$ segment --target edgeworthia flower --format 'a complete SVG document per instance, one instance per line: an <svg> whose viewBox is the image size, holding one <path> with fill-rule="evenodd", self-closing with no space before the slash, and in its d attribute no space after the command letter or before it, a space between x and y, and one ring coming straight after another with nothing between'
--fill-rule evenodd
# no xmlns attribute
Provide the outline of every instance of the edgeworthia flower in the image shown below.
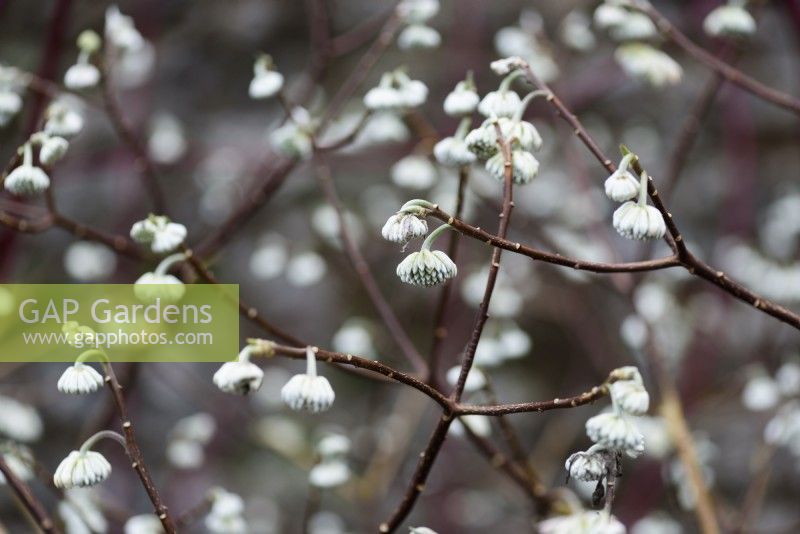
<svg viewBox="0 0 800 534"><path fill-rule="evenodd" d="M58 381L57 386L58 390L63 393L81 395L95 392L104 386L104 381L103 376L92 367L83 363L80 359L64 371Z"/></svg>
<svg viewBox="0 0 800 534"><path fill-rule="evenodd" d="M470 150L465 141L465 137L472 121L469 117L464 117L460 123L458 128L453 136L444 138L435 145L433 150L436 160L443 165L453 167L459 167L473 163L477 160L476 155Z"/></svg>
<svg viewBox="0 0 800 534"><path fill-rule="evenodd" d="M80 51L77 62L66 71L64 78L64 84L68 89L77 90L87 89L95 86L100 82L101 74L98 68L90 62L91 56L96 53L102 45L101 38L94 32L90 30L86 30L79 35L78 40L78 47Z"/></svg>
<svg viewBox="0 0 800 534"><path fill-rule="evenodd" d="M130 233L133 240L140 243L149 245L152 251L157 254L169 252L181 245L186 237L187 233L186 227L181 224L172 222L167 216L161 216L152 214L146 219L135 223L132 227Z"/></svg>
<svg viewBox="0 0 800 534"><path fill-rule="evenodd" d="M511 154L512 158L512 179L515 184L524 185L530 183L537 174L539 169L539 162L531 153L523 150L513 150ZM499 152L487 160L485 167L487 171L500 181L503 181L505 177L505 158L503 154Z"/></svg>
<svg viewBox="0 0 800 534"><path fill-rule="evenodd" d="M214 384L221 390L227 393L232 393L241 395L245 395L259 389L263 379L264 374L261 368L250 362L250 358L254 350L254 346L249 344L242 349L235 361L225 363L216 372L213 377Z"/></svg>
<svg viewBox="0 0 800 534"><path fill-rule="evenodd" d="M616 171L611 174L604 184L605 193L608 198L617 202L624 202L632 199L636 197L639 191L639 181L628 169L630 163L635 156L632 154L626 154L622 159Z"/></svg>
<svg viewBox="0 0 800 534"><path fill-rule="evenodd" d="M186 289L182 281L176 277L167 273L171 266L186 259L186 256L182 253L177 253L166 258L160 262L154 272L149 272L145 273L137 279L134 285L134 294L140 300L146 302L155 302L159 299L166 303L174 303L179 301L183 298Z"/></svg>
<svg viewBox="0 0 800 534"><path fill-rule="evenodd" d="M752 15L741 5L731 2L730 4L717 7L708 14L704 20L703 25L703 29L708 35L716 37L745 37L754 34L756 30L756 22Z"/></svg>
<svg viewBox="0 0 800 534"><path fill-rule="evenodd" d="M293 159L304 159L310 156L313 150L313 136L319 122L304 108L298 106L291 109L290 119L270 134L269 139L272 147L280 154Z"/></svg>
<svg viewBox="0 0 800 534"><path fill-rule="evenodd" d="M4 184L5 189L14 194L24 196L31 196L45 191L50 186L50 180L47 174L40 168L33 165L33 160L31 143L27 142L23 147L23 160L22 164L11 171L5 179Z"/></svg>
<svg viewBox="0 0 800 534"><path fill-rule="evenodd" d="M620 45L614 53L615 59L627 74L633 78L648 82L651 85L658 88L668 85L675 85L681 81L683 73L681 66L667 54L649 45L637 42Z"/></svg>
<svg viewBox="0 0 800 534"><path fill-rule="evenodd" d="M248 532L248 525L243 515L244 511L244 500L238 495L227 491L222 488L214 488L211 492L211 496L212 502L211 509L204 521L204 525L209 532L215 534L243 534Z"/></svg>
<svg viewBox="0 0 800 534"><path fill-rule="evenodd" d="M39 155L39 160L44 165L50 167L65 155L69 147L69 142L62 137L56 136L47 136L42 140Z"/></svg>
<svg viewBox="0 0 800 534"><path fill-rule="evenodd" d="M441 35L433 28L424 24L411 24L404 29L397 38L397 45L402 50L425 49L437 48L441 42Z"/></svg>
<svg viewBox="0 0 800 534"><path fill-rule="evenodd" d="M417 107L423 104L427 100L428 88L421 81L413 80L402 70L398 69L394 71L383 74L378 86L371 89L364 95L364 105L371 110L402 110Z"/></svg>
<svg viewBox="0 0 800 534"><path fill-rule="evenodd" d="M419 237L426 235L428 231L427 221L416 214L399 212L390 217L383 227L381 232L384 239L392 242L404 244L413 239Z"/></svg>
<svg viewBox="0 0 800 534"><path fill-rule="evenodd" d="M445 224L433 231L423 243L420 251L409 254L397 267L396 274L403 282L424 287L431 287L442 283L447 280L456 276L458 268L445 252L439 250L431 251L430 248L437 236L450 227Z"/></svg>
<svg viewBox="0 0 800 534"><path fill-rule="evenodd" d="M254 76L249 86L249 96L254 99L264 99L269 98L275 95L282 89L284 82L284 78L282 74L274 69L274 65L271 56L264 54L259 56L254 65Z"/></svg>
<svg viewBox="0 0 800 534"><path fill-rule="evenodd" d="M393 183L398 186L410 189L427 189L435 184L438 176L437 169L426 156L416 154L412 154L401 159L393 165L390 172Z"/></svg>
<svg viewBox="0 0 800 534"><path fill-rule="evenodd" d="M618 411L613 411L599 414L589 419L586 424L587 437L605 449L616 450L626 453L630 457L638 457L644 450L644 437L627 415Z"/></svg>
<svg viewBox="0 0 800 534"><path fill-rule="evenodd" d="M627 201L614 212L612 221L614 227L620 235L629 239L644 240L662 238L666 232L666 225L662 215L658 209L647 204L646 200L647 194L647 175L643 171L640 180L638 201Z"/></svg>
<svg viewBox="0 0 800 534"><path fill-rule="evenodd" d="M317 375L315 349L307 346L306 353L306 373L294 375L281 389L281 397L284 403L295 411L305 410L315 413L328 410L332 405L335 399L335 394L330 384L326 378Z"/></svg>
<svg viewBox="0 0 800 534"><path fill-rule="evenodd" d="M477 108L480 98L476 91L474 82L469 74L466 80L459 82L451 92L446 97L443 105L445 113L453 117L459 117L472 114Z"/></svg>
<svg viewBox="0 0 800 534"><path fill-rule="evenodd" d="M540 522L537 526L539 534L626 534L626 529L624 525L607 511L579 511L569 515L556 516Z"/></svg>
<svg viewBox="0 0 800 534"><path fill-rule="evenodd" d="M22 98L10 88L4 87L0 91L0 127L7 125L19 112L22 107Z"/></svg>
<svg viewBox="0 0 800 534"><path fill-rule="evenodd" d="M609 469L610 463L615 461L613 455L598 445L595 445L586 451L580 451L571 455L565 462L565 468L567 469L569 478L573 478L584 482L597 481L605 477Z"/></svg>

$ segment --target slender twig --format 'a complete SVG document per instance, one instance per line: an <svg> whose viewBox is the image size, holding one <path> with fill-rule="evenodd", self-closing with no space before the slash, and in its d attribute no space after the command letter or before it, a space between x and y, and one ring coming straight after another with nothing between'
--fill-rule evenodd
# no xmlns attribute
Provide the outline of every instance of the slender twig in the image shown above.
<svg viewBox="0 0 800 534"><path fill-rule="evenodd" d="M428 382L434 385L438 383L439 362L448 331L446 323L451 300L451 296L456 283L455 278L447 281L442 289L434 316L433 340L429 354L429 367ZM465 202L465 194L469 178L469 166L462 166L459 170L459 178L457 190L454 217L459 219L463 213ZM452 233L448 244L447 255L455 262L457 261L459 240L459 233Z"/></svg>
<svg viewBox="0 0 800 534"><path fill-rule="evenodd" d="M800 100L793 96L770 87L749 76L730 64L718 58L693 42L679 30L659 11L647 0L627 0L625 4L649 16L656 25L662 35L670 40L698 61L725 77L728 81L761 99L800 115Z"/></svg>
<svg viewBox="0 0 800 534"><path fill-rule="evenodd" d="M9 467L1 453L0 456L0 471L11 489L25 508L35 520L38 528L49 534L56 534L61 532L50 517L44 506L33 494L30 489Z"/></svg>
<svg viewBox="0 0 800 534"><path fill-rule="evenodd" d="M127 406L121 387L110 363L103 363L106 374L105 380L111 392L119 416L122 421L122 425L127 451L132 463L132 467L136 472L154 508L155 512L167 534L173 534L177 532L174 522L161 498L159 493L150 475L137 441L132 423L129 417Z"/></svg>

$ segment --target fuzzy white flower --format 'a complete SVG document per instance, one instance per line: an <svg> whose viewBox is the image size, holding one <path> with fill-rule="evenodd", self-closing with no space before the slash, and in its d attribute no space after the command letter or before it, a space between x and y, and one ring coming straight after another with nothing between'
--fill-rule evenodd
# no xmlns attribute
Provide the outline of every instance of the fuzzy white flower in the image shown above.
<svg viewBox="0 0 800 534"><path fill-rule="evenodd" d="M513 172L512 177L514 184L523 185L530 183L537 174L539 169L539 162L531 153L523 150L512 150L512 166ZM486 161L485 167L488 172L502 182L505 178L505 159L502 153L497 153Z"/></svg>
<svg viewBox="0 0 800 534"><path fill-rule="evenodd" d="M111 472L111 465L102 454L89 450L83 451L72 451L59 465L55 471L53 481L57 488L66 489L77 487L86 487L95 485L107 479Z"/></svg>
<svg viewBox="0 0 800 534"><path fill-rule="evenodd" d="M412 189L422 190L430 188L437 181L437 172L435 167L427 157L419 155L412 154L401 159L393 165L390 172L392 180L397 186Z"/></svg>
<svg viewBox="0 0 800 534"><path fill-rule="evenodd" d="M628 11L623 7L609 3L601 3L596 9L593 16L594 24L600 29L608 29L624 23L628 16Z"/></svg>
<svg viewBox="0 0 800 534"><path fill-rule="evenodd" d="M477 108L480 101L480 97L475 90L475 86L471 79L467 79L458 83L453 90L446 97L443 105L445 113L450 116L457 117L472 114Z"/></svg>
<svg viewBox="0 0 800 534"><path fill-rule="evenodd" d="M782 394L788 396L793 396L800 393L800 363L794 360L785 363L780 367L776 373L775 378L779 388Z"/></svg>
<svg viewBox="0 0 800 534"><path fill-rule="evenodd" d="M50 104L45 113L46 120L44 130L47 134L65 137L71 137L77 135L82 130L84 123L83 117L64 99L59 99Z"/></svg>
<svg viewBox="0 0 800 534"><path fill-rule="evenodd" d="M105 14L105 34L107 39L116 47L123 51L128 52L139 50L145 43L144 39L135 27L132 17L123 14L116 5L108 7Z"/></svg>
<svg viewBox="0 0 800 534"><path fill-rule="evenodd" d="M148 153L153 160L159 163L166 164L172 164L177 162L186 153L187 147L187 142L184 128L179 120L173 115L166 113L160 113L154 117L151 124L150 131L147 141L147 147Z"/></svg>
<svg viewBox="0 0 800 534"><path fill-rule="evenodd" d="M269 138L272 147L279 153L287 157L295 159L304 159L309 157L313 151L313 134L318 124L317 120L311 117L307 110L301 107L296 107L291 110L291 117L281 126L270 133Z"/></svg>
<svg viewBox="0 0 800 534"><path fill-rule="evenodd" d="M441 42L441 37L437 30L424 24L411 24L404 29L397 38L398 47L402 50L425 49L437 48Z"/></svg>
<svg viewBox="0 0 800 534"><path fill-rule="evenodd" d="M527 151L540 150L542 146L543 142L542 138L537 129L532 123L525 121L507 118L503 117L498 120L498 124L501 130L504 140L511 142L512 147ZM491 121L484 122L486 128L494 128L494 124L486 124Z"/></svg>
<svg viewBox="0 0 800 534"><path fill-rule="evenodd" d="M570 515L560 516L556 516L541 522L537 525L539 534L625 534L626 530L625 526L613 516L604 511L599 512L591 511L582 511Z"/></svg>
<svg viewBox="0 0 800 534"><path fill-rule="evenodd" d="M315 351L311 346L306 348L306 373L293 376L281 389L281 398L285 404L295 411L306 410L315 413L328 410L332 405L335 399L335 394L327 378L317 375Z"/></svg>
<svg viewBox="0 0 800 534"><path fill-rule="evenodd" d="M103 244L86 241L78 241L69 245L64 255L63 261L65 272L75 280L85 282L102 280L113 274L117 264L117 258L113 251Z"/></svg>
<svg viewBox="0 0 800 534"><path fill-rule="evenodd" d="M639 42L624 44L618 47L614 54L616 60L627 74L633 78L645 81L657 88L667 85L674 85L680 82L683 74L681 66L667 54L649 45Z"/></svg>
<svg viewBox="0 0 800 534"><path fill-rule="evenodd" d="M605 193L608 198L617 202L623 202L635 198L639 192L639 181L628 169L630 163L635 156L632 154L626 154L622 159L617 169L609 177L604 183Z"/></svg>
<svg viewBox="0 0 800 534"><path fill-rule="evenodd" d="M130 235L136 242L149 245L152 251L157 254L169 252L173 250L183 243L186 237L187 233L186 227L181 224L172 222L168 217L155 215L151 214L148 218L137 222L131 228Z"/></svg>
<svg viewBox="0 0 800 534"><path fill-rule="evenodd" d="M591 29L591 21L587 14L582 11L577 10L573 10L566 15L559 26L559 33L561 40L567 47L580 52L586 52L592 49L596 44L596 39L594 34Z"/></svg>
<svg viewBox="0 0 800 534"><path fill-rule="evenodd" d="M609 461L615 461L613 457L609 457L608 453L604 451L590 451L579 451L569 456L565 463L565 467L569 474L570 478L586 482L600 480L607 475Z"/></svg>
<svg viewBox="0 0 800 534"><path fill-rule="evenodd" d="M248 526L243 516L244 508L244 500L239 496L220 488L214 488L211 493L212 503L211 510L204 520L204 524L207 530L213 534L246 534L248 531Z"/></svg>
<svg viewBox="0 0 800 534"><path fill-rule="evenodd" d="M756 30L756 22L752 15L741 5L730 4L720 6L711 11L704 20L703 25L704 30L708 35L716 37L724 36L727 37L744 37L754 34Z"/></svg>
<svg viewBox="0 0 800 534"><path fill-rule="evenodd" d="M456 137L445 137L435 145L433 151L437 161L443 165L451 167L459 167L473 163L477 160L475 154L469 150L465 141Z"/></svg>
<svg viewBox="0 0 800 534"><path fill-rule="evenodd" d="M310 470L309 475L309 483L318 488L329 488L339 486L347 482L351 476L351 471L348 465L343 459L337 458L331 459L324 459Z"/></svg>
<svg viewBox="0 0 800 534"><path fill-rule="evenodd" d="M662 238L666 232L666 226L662 215L655 207L638 203L634 201L627 201L613 213L613 226L621 236L631 239L642 240Z"/></svg>
<svg viewBox="0 0 800 534"><path fill-rule="evenodd" d="M397 7L397 13L408 22L413 23L422 23L426 22L435 16L439 12L440 6L439 0L402 0Z"/></svg>
<svg viewBox="0 0 800 534"><path fill-rule="evenodd" d="M63 393L80 395L95 392L104 386L104 380L101 374L92 367L80 361L76 361L73 365L68 367L62 374L58 381L57 386L58 390Z"/></svg>
<svg viewBox="0 0 800 534"><path fill-rule="evenodd" d="M586 431L589 438L604 448L623 451L629 456L637 458L644 450L644 437L630 420L623 414L615 412L605 412L597 415L589 419L586 424Z"/></svg>
<svg viewBox="0 0 800 534"><path fill-rule="evenodd" d="M264 374L262 369L249 361L252 351L252 346L248 344L239 354L235 361L224 363L215 373L213 377L214 384L221 390L227 393L232 393L244 395L260 389Z"/></svg>
<svg viewBox="0 0 800 534"><path fill-rule="evenodd" d="M63 157L66 153L69 147L69 142L62 137L56 136L48 136L41 144L39 155L39 159L42 164L46 166L51 166Z"/></svg>
<svg viewBox="0 0 800 534"><path fill-rule="evenodd" d="M776 406L780 400L781 393L775 380L760 371L755 373L747 382L742 392L741 398L744 406L751 411L766 411Z"/></svg>
<svg viewBox="0 0 800 534"><path fill-rule="evenodd" d="M274 70L271 56L265 55L261 55L256 61L254 65L254 76L249 86L249 96L254 99L264 99L269 98L277 94L282 88L284 84L284 78L282 74Z"/></svg>
<svg viewBox="0 0 800 534"><path fill-rule="evenodd" d="M174 303L180 301L183 297L186 290L183 282L173 275L153 272L147 272L140 276L136 281L133 288L135 296L140 300L144 302L155 302L160 299L163 303Z"/></svg>
<svg viewBox="0 0 800 534"><path fill-rule="evenodd" d="M164 531L161 522L155 514L141 514L129 518L124 525L124 534L163 534Z"/></svg>
<svg viewBox="0 0 800 534"><path fill-rule="evenodd" d="M371 110L402 110L420 106L427 100L428 88L420 81L410 79L408 75L400 69L383 74L378 86L371 89L364 95L364 105Z"/></svg>
<svg viewBox="0 0 800 534"><path fill-rule="evenodd" d="M22 98L16 93L8 89L0 89L0 127L9 123L13 117L17 115L22 107Z"/></svg>
<svg viewBox="0 0 800 534"><path fill-rule="evenodd" d="M485 95L478 106L478 111L487 118L492 116L501 117L512 117L521 105L521 100L518 94L514 91L501 89L501 90L490 92Z"/></svg>
<svg viewBox="0 0 800 534"><path fill-rule="evenodd" d="M287 265L286 272L286 279L293 285L299 287L306 287L317 283L323 279L327 271L327 265L323 257L315 252L311 251L304 251L291 258Z"/></svg>
<svg viewBox="0 0 800 534"><path fill-rule="evenodd" d="M474 153L479 159L488 159L498 153L499 149L496 132L495 128L493 124L487 124L488 120L481 127L474 129L467 134L465 138L465 142L468 149Z"/></svg>
<svg viewBox="0 0 800 534"><path fill-rule="evenodd" d="M47 174L40 168L33 165L32 160L32 149L30 143L26 143L23 148L23 160L22 164L11 171L5 179L4 184L5 189L16 195L27 196L31 196L45 191L50 186L50 180Z"/></svg>
<svg viewBox="0 0 800 534"><path fill-rule="evenodd" d="M649 408L649 395L641 383L628 380L621 380L611 384L610 389L612 401L616 407L626 413L634 415L642 415L646 414Z"/></svg>
<svg viewBox="0 0 800 534"><path fill-rule="evenodd" d="M516 55L502 59L496 60L490 63L490 67L493 72L498 75L503 76L507 75L518 68L520 65L524 64L524 60Z"/></svg>
<svg viewBox="0 0 800 534"><path fill-rule="evenodd" d="M439 250L431 251L423 246L422 250L410 254L397 266L396 274L405 283L426 287L431 287L442 283L447 280L456 276L457 272L457 266L444 252Z"/></svg>
<svg viewBox="0 0 800 534"><path fill-rule="evenodd" d="M80 90L94 87L100 82L100 72L97 67L87 62L89 60L85 59L73 65L66 71L64 78L64 83L67 88L73 90Z"/></svg>
<svg viewBox="0 0 800 534"><path fill-rule="evenodd" d="M645 40L656 37L658 33L657 29L650 17L642 13L636 12L628 12L626 18L620 23L615 25L610 28L610 34L612 38L618 41Z"/></svg>
<svg viewBox="0 0 800 534"><path fill-rule="evenodd" d="M399 212L391 216L384 225L381 232L383 238L389 241L399 243L406 243L412 239L426 235L428 231L427 221L425 219L413 214Z"/></svg>
<svg viewBox="0 0 800 534"><path fill-rule="evenodd" d="M0 435L4 435L16 441L23 442L31 442L37 440L41 435L43 431L43 423L37 411L33 407L6 396L0 395Z"/></svg>

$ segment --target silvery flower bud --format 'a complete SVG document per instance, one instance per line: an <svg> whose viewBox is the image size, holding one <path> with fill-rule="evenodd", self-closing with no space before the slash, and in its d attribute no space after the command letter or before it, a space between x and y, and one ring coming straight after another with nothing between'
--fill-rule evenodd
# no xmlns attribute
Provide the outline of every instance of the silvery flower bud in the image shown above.
<svg viewBox="0 0 800 534"><path fill-rule="evenodd" d="M428 231L427 221L413 214L403 213L397 213L389 218L383 227L381 232L384 239L393 242L404 244L413 239L419 237L426 235Z"/></svg>
<svg viewBox="0 0 800 534"><path fill-rule="evenodd" d="M49 137L42 143L39 154L39 159L42 164L46 166L51 166L63 157L66 153L69 147L69 142L62 137L54 136L53 137Z"/></svg>
<svg viewBox="0 0 800 534"><path fill-rule="evenodd" d="M538 172L539 168L539 161L529 152L521 150L512 150L512 165L513 173L512 178L514 183L520 185L524 185L531 182ZM485 167L494 177L501 181L505 180L505 159L502 153L499 152L487 160Z"/></svg>
<svg viewBox="0 0 800 534"><path fill-rule="evenodd" d="M493 92L487 93L478 105L478 111L486 117L511 117L514 115L521 104L521 100L518 94L511 90L499 90Z"/></svg>
<svg viewBox="0 0 800 534"><path fill-rule="evenodd" d="M641 205L634 201L627 201L613 213L613 226L621 236L631 239L639 240L658 239L662 238L665 234L667 229L662 214L655 207L648 205Z"/></svg>
<svg viewBox="0 0 800 534"><path fill-rule="evenodd" d="M465 138L465 142L468 149L474 153L479 159L488 159L498 153L499 149L495 127L490 121L485 121L481 127L474 129L467 134Z"/></svg>
<svg viewBox="0 0 800 534"><path fill-rule="evenodd" d="M612 459L605 451L589 452L580 451L570 455L565 464L569 477L581 481L587 482L600 480L607 474L607 462Z"/></svg>
<svg viewBox="0 0 800 534"><path fill-rule="evenodd" d="M437 250L433 251L424 248L417 252L411 253L397 267L396 274L405 283L426 287L431 287L442 283L451 278L455 277L457 273L457 265L442 251Z"/></svg>
<svg viewBox="0 0 800 534"><path fill-rule="evenodd" d="M474 84L468 81L461 81L456 86L446 97L444 103L444 112L450 116L457 117L471 114L475 111L479 103L480 99L478 95L475 91Z"/></svg>
<svg viewBox="0 0 800 534"><path fill-rule="evenodd" d="M716 8L709 13L706 17L703 24L704 31L711 36L718 37L722 36L727 37L745 37L754 34L756 30L756 24L755 20L750 13L741 6L737 5L724 5Z"/></svg>
<svg viewBox="0 0 800 534"><path fill-rule="evenodd" d="M465 141L454 137L446 137L437 143L434 147L433 151L437 161L443 165L451 167L459 167L473 163L477 160L475 154L470 151Z"/></svg>
<svg viewBox="0 0 800 534"><path fill-rule="evenodd" d="M413 24L406 27L400 34L397 39L398 47L402 50L425 49L430 49L438 47L441 42L441 36L434 28L421 24Z"/></svg>

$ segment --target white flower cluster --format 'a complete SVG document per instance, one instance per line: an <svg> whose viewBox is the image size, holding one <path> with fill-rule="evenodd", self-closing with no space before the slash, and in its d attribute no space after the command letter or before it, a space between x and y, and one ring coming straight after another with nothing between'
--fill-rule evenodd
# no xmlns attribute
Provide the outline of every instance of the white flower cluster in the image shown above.
<svg viewBox="0 0 800 534"><path fill-rule="evenodd" d="M709 35L715 37L726 37L741 38L750 36L756 32L756 22L752 15L748 12L742 4L741 0L734 0L725 5L720 6L711 11L704 20L703 25L704 31Z"/></svg>
<svg viewBox="0 0 800 534"><path fill-rule="evenodd" d="M646 82L655 87L678 84L681 80L683 74L681 66L664 52L643 41L654 40L659 34L653 21L646 14L627 8L612 0L608 0L599 5L594 13L594 22L599 29L607 30L613 39L621 42L614 54L616 60L627 74L633 78Z"/></svg>
<svg viewBox="0 0 800 534"><path fill-rule="evenodd" d="M495 34L494 41L495 48L500 57L507 57L516 56L528 63L541 79L547 83L553 80L559 75L559 68L553 56L552 48L545 37L546 33L541 14L531 9L525 9L520 13L519 24L502 28Z"/></svg>
<svg viewBox="0 0 800 534"><path fill-rule="evenodd" d="M316 451L319 457L319 462L309 471L309 483L319 488L332 488L346 483L351 478L351 471L347 461L347 455L350 450L350 440L342 434L331 434L326 436L317 444Z"/></svg>
<svg viewBox="0 0 800 534"><path fill-rule="evenodd" d="M408 25L402 30L397 39L397 46L403 50L437 48L441 42L441 37L438 32L427 24L440 10L439 0L404 0L397 5L397 13Z"/></svg>
<svg viewBox="0 0 800 534"><path fill-rule="evenodd" d="M135 26L132 17L123 14L115 4L107 8L105 16L105 39L114 55L112 66L114 70L114 80L119 84L125 87L136 87L146 81L153 69L155 62L155 47L144 38Z"/></svg>
<svg viewBox="0 0 800 534"><path fill-rule="evenodd" d="M0 127L3 127L10 123L13 118L21 111L23 102L21 96L17 93L19 82L19 75L16 69L0 65Z"/></svg>
<svg viewBox="0 0 800 534"><path fill-rule="evenodd" d="M201 412L178 420L170 432L166 452L167 459L175 467L181 469L189 469L201 466L205 458L204 448L211 440L216 430L216 422L211 414Z"/></svg>
<svg viewBox="0 0 800 534"><path fill-rule="evenodd" d="M457 265L442 251L423 248L419 251L411 253L397 266L396 274L403 282L424 287L434 287L457 275Z"/></svg>
<svg viewBox="0 0 800 534"><path fill-rule="evenodd" d="M378 86L371 89L364 95L364 104L370 110L376 111L381 110L400 111L421 106L427 100L428 88L422 81L412 80L404 70L398 69L383 74Z"/></svg>
<svg viewBox="0 0 800 534"><path fill-rule="evenodd" d="M15 441L28 443L36 440L40 438L43 432L43 423L40 416L34 407L7 396L0 395L0 435L7 437Z"/></svg>
<svg viewBox="0 0 800 534"><path fill-rule="evenodd" d="M567 459L565 466L570 477L583 481L601 481L609 474L616 470L617 455L623 453L634 459L644 452L644 437L633 422L633 417L645 415L649 407L649 395L644 387L641 375L636 367L628 366L614 370L611 374L611 383L609 387L613 410L596 415L586 422L586 433L595 444L586 451L581 451L573 454Z"/></svg>
<svg viewBox="0 0 800 534"><path fill-rule="evenodd" d="M84 90L94 87L99 83L101 76L100 70L92 63L92 59L99 51L102 46L102 40L98 34L91 30L85 30L78 37L77 44L79 51L79 55L76 64L72 65L66 72L64 76L64 84L68 89L75 90Z"/></svg>
<svg viewBox="0 0 800 534"><path fill-rule="evenodd" d="M666 225L663 217L658 209L647 204L648 180L647 174L643 171L638 182L628 170L631 163L636 157L633 153L626 153L622 159L616 171L609 176L605 183L605 192L610 199L619 202L625 201L613 214L612 223L617 232L624 237L637 240L660 239L666 234ZM639 196L636 201L628 200Z"/></svg>
<svg viewBox="0 0 800 534"><path fill-rule="evenodd" d="M309 157L313 151L313 137L319 123L318 119L314 118L306 109L298 106L293 108L287 121L281 126L270 133L269 138L272 147L280 154L293 159L304 159Z"/></svg>

